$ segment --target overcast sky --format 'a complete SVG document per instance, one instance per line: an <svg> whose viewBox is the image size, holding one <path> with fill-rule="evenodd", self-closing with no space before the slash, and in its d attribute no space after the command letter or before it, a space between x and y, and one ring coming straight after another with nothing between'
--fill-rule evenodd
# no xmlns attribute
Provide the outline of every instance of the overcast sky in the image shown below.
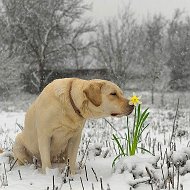
<svg viewBox="0 0 190 190"><path fill-rule="evenodd" d="M190 15L190 0L86 0L84 1L93 3L92 13L91 13L93 17L97 20L99 20L113 16L117 14L118 10L119 10L123 7L130 2L132 10L135 12L136 17L137 17L141 20L143 17L146 18L148 14L161 13L165 16L169 18L171 18L175 9L180 8L181 10L185 9L186 13Z"/></svg>

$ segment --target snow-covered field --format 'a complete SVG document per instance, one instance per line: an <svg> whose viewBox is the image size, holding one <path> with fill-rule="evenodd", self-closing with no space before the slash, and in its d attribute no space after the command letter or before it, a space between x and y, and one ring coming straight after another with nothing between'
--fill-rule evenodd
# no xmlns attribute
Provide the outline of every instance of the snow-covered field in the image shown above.
<svg viewBox="0 0 190 190"><path fill-rule="evenodd" d="M144 147L156 156L153 156L140 150L135 156L122 158L117 162L114 168L112 168L112 163L119 151L117 147L113 142L111 134L117 134L104 119L90 121L86 123L78 156L78 161L82 167L72 179L65 177L64 166L59 171L55 165L53 169L48 170L46 175L41 174L36 165L30 165L20 166L14 165L14 161L11 160L11 149L16 135L21 130L17 124L23 125L24 117L25 112L8 112L2 111L0 114L0 146L5 152L0 155L0 188L8 190L38 190L52 189L73 190L99 190L103 189L120 190L134 189L138 190L159 189L182 189L186 190L190 189L190 127L190 109L180 109L177 117L176 124L177 128L173 146L170 151L169 143L171 136L175 113L175 109L151 109L150 111L150 117L149 119L150 125L144 132L139 146ZM108 118L118 132L124 135L126 131L126 118L112 119L114 118ZM53 183L55 186L53 189Z"/></svg>

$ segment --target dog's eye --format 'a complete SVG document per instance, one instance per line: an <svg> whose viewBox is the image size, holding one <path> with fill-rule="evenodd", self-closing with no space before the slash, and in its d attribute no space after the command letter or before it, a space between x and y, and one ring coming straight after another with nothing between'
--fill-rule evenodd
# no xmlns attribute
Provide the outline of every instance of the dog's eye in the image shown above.
<svg viewBox="0 0 190 190"><path fill-rule="evenodd" d="M113 96L114 96L118 95L114 92L112 93L109 94Z"/></svg>

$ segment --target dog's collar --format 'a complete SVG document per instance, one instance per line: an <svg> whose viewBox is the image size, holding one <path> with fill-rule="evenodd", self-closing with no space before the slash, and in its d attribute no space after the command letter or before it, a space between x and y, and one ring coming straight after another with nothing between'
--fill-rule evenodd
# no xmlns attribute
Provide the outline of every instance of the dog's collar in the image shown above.
<svg viewBox="0 0 190 190"><path fill-rule="evenodd" d="M71 94L72 86L73 80L70 85L69 94L69 96L70 102L76 114L82 118L84 118L81 113L79 109L77 107L74 102Z"/></svg>

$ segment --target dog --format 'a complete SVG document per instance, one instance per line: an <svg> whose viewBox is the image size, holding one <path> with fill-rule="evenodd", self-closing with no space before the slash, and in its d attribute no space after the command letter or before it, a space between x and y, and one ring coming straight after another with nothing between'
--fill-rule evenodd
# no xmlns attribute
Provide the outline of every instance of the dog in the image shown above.
<svg viewBox="0 0 190 190"><path fill-rule="evenodd" d="M45 174L47 168L51 168L52 163L66 163L69 158L70 171L72 175L75 174L76 168L76 162L77 154L81 138L81 134L86 120L90 118L101 118L111 116L118 117L128 115L133 111L133 106L129 105L129 101L124 95L121 89L115 84L109 81L97 79L89 80L84 80L76 78L66 78L62 79L57 79L47 85L41 93L28 109L26 113L23 131L17 135L13 147L14 156L18 163L20 165L28 163L33 163L33 157L35 157L41 161L42 170Z"/></svg>

